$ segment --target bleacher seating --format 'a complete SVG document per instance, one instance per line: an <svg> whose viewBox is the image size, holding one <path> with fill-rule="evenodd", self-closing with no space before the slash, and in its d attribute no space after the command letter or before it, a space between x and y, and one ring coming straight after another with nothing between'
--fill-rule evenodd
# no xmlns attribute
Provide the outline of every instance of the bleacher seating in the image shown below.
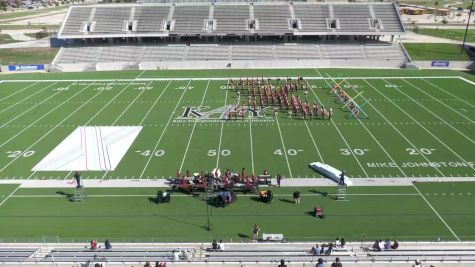
<svg viewBox="0 0 475 267"><path fill-rule="evenodd" d="M92 8L90 7L72 7L64 23L64 25L62 31L64 34L73 35L77 35L82 34L81 31L83 30L81 27L85 21L87 21L90 15Z"/></svg>
<svg viewBox="0 0 475 267"><path fill-rule="evenodd" d="M37 250L33 247L19 247L3 248L4 247L0 248L0 263L1 263L21 262L26 260Z"/></svg>
<svg viewBox="0 0 475 267"><path fill-rule="evenodd" d="M318 59L322 58L322 56L319 47L315 44L300 44L298 45L292 44L288 45L275 45L276 55L278 59Z"/></svg>
<svg viewBox="0 0 475 267"><path fill-rule="evenodd" d="M258 20L258 30L255 32L264 33L276 34L289 33L293 31L290 29L289 20L291 18L290 13L289 6L280 4L274 5L254 4L254 18Z"/></svg>
<svg viewBox="0 0 475 267"><path fill-rule="evenodd" d="M278 3L177 3L172 7L168 4L152 4L142 5L136 4L100 6L72 6L62 29L58 35L64 39L70 36L85 35L93 36L110 34L127 36L127 34L144 34L148 37L153 36L168 36L168 34L187 35L251 35L255 34L277 36L286 34L305 35L313 33L319 35L331 34L335 35L344 33L349 34L356 33L360 35L383 34L387 32L394 34L403 33L404 29L396 8L394 4L382 3L363 4L359 3ZM335 32L327 27L327 19L332 17L339 19L340 28ZM92 32L81 32L81 27L87 21L96 21ZM378 31L369 25L375 19L379 19L382 26ZM246 20L256 19L256 30L249 30ZM134 30L124 29L124 21L136 22ZM164 31L164 22L168 22L171 27L170 31ZM296 26L291 24L292 20L299 21ZM211 21L214 25L206 24ZM93 13L93 19L89 18Z"/></svg>
<svg viewBox="0 0 475 267"><path fill-rule="evenodd" d="M209 17L209 13L210 5L177 5L174 9L173 19L175 20L175 24L173 32L183 34L185 35L198 34L206 32L204 29L205 22Z"/></svg>
<svg viewBox="0 0 475 267"><path fill-rule="evenodd" d="M153 32L162 31L162 26L163 21L167 20L169 14L170 8L169 6L135 6L134 20L137 20L136 32Z"/></svg>
<svg viewBox="0 0 475 267"><path fill-rule="evenodd" d="M129 20L131 8L129 7L97 7L94 16L93 20L96 22L93 34L119 34L124 33L123 28L124 30L124 22Z"/></svg>
<svg viewBox="0 0 475 267"><path fill-rule="evenodd" d="M334 4L333 7L334 17L339 20L340 29L337 29L338 32L371 32L375 29L370 29L370 25L369 21L372 17L368 5L360 5L338 4Z"/></svg>
<svg viewBox="0 0 475 267"><path fill-rule="evenodd" d="M246 28L246 20L249 19L249 7L246 3L246 5L215 5L214 8L213 18L216 20L216 32L224 34L238 34L246 32L250 32Z"/></svg>
<svg viewBox="0 0 475 267"><path fill-rule="evenodd" d="M299 31L306 32L327 32L332 30L327 27L326 19L330 17L328 5L324 5L308 4L304 3L300 4L301 3L295 3L293 7L294 9L295 18L300 20L302 29Z"/></svg>
<svg viewBox="0 0 475 267"><path fill-rule="evenodd" d="M392 3L390 4L373 4L373 8L376 18L380 18L382 19L382 23L384 28L383 31L388 32L400 32L404 31L398 12L396 8L390 8L390 7L395 5Z"/></svg>
<svg viewBox="0 0 475 267"><path fill-rule="evenodd" d="M323 57L327 59L335 58L344 59L351 59L364 58L363 50L361 45L349 44L345 44L340 44L322 45L320 46L322 53Z"/></svg>

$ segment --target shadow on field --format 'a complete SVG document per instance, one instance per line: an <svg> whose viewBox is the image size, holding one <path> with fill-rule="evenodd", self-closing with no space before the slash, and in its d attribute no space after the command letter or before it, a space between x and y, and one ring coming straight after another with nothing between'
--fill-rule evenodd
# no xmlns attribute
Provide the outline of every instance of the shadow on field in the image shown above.
<svg viewBox="0 0 475 267"><path fill-rule="evenodd" d="M315 189L312 189L308 191L312 193L318 194L324 197L330 198L329 194L328 192L320 191Z"/></svg>
<svg viewBox="0 0 475 267"><path fill-rule="evenodd" d="M66 197L67 199L71 199L74 195L74 194L63 192L65 191L57 191L56 194Z"/></svg>
<svg viewBox="0 0 475 267"><path fill-rule="evenodd" d="M238 236L241 238L246 239L250 239L251 237L250 236L246 234L238 233Z"/></svg>
<svg viewBox="0 0 475 267"><path fill-rule="evenodd" d="M294 201L287 199L282 198L278 200L285 203L289 203L294 204Z"/></svg>

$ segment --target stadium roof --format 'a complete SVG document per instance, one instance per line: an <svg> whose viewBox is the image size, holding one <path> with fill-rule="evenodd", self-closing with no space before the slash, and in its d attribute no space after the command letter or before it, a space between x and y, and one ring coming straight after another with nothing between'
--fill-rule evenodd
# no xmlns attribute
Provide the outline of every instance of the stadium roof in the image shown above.
<svg viewBox="0 0 475 267"><path fill-rule="evenodd" d="M169 4L133 4L74 6L70 7L59 33L59 38L103 38L126 37L157 37L180 36L244 36L248 35L273 36L292 35L296 36L311 35L397 35L404 34L405 30L396 6L392 3L302 3L270 2L260 3L229 2L225 3L191 3Z"/></svg>

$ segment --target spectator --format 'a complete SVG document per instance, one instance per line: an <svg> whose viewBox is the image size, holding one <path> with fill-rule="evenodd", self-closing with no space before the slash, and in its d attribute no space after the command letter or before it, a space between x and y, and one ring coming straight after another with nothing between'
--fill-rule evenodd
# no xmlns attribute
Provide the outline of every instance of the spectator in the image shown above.
<svg viewBox="0 0 475 267"><path fill-rule="evenodd" d="M331 267L342 267L342 262L341 264L340 260L338 256L335 260L336 261L332 263Z"/></svg>
<svg viewBox="0 0 475 267"><path fill-rule="evenodd" d="M333 245L334 247L333 243L330 243L328 246L328 247L325 252L326 255L331 255L333 251Z"/></svg>
<svg viewBox="0 0 475 267"><path fill-rule="evenodd" d="M312 247L310 251L310 254L315 255L316 255L316 248L314 247Z"/></svg>
<svg viewBox="0 0 475 267"><path fill-rule="evenodd" d="M258 225L256 224L252 227L253 237L253 241L256 242L257 242L258 238L258 236L260 229Z"/></svg>
<svg viewBox="0 0 475 267"><path fill-rule="evenodd" d="M152 267L150 262L148 261L147 261L144 266L145 267Z"/></svg>
<svg viewBox="0 0 475 267"><path fill-rule="evenodd" d="M112 249L112 247L109 241L109 240L106 239L104 245L105 249Z"/></svg>
<svg viewBox="0 0 475 267"><path fill-rule="evenodd" d="M212 244L212 248L213 250L217 250L218 249L218 245L216 240L213 240Z"/></svg>
<svg viewBox="0 0 475 267"><path fill-rule="evenodd" d="M295 204L300 204L300 193L298 189L293 193L293 195Z"/></svg>
<svg viewBox="0 0 475 267"><path fill-rule="evenodd" d="M397 249L399 246L398 240L395 240L392 245L391 248L393 249Z"/></svg>
<svg viewBox="0 0 475 267"><path fill-rule="evenodd" d="M221 239L218 245L218 247L220 251L224 251L224 244L222 240Z"/></svg>
<svg viewBox="0 0 475 267"><path fill-rule="evenodd" d="M378 243L380 250L378 251L383 251L385 246L383 241L381 240L379 240L379 245Z"/></svg>
<svg viewBox="0 0 475 267"><path fill-rule="evenodd" d="M373 244L372 248L376 251L381 251L380 247L379 246L379 242L377 239Z"/></svg>
<svg viewBox="0 0 475 267"><path fill-rule="evenodd" d="M281 263L277 266L280 267L287 267L287 265L285 263L284 259L281 259L280 262Z"/></svg>
<svg viewBox="0 0 475 267"><path fill-rule="evenodd" d="M162 264L158 261L155 262L155 267L162 267Z"/></svg>
<svg viewBox="0 0 475 267"><path fill-rule="evenodd" d="M340 238L337 237L335 240L335 247L337 247L341 245Z"/></svg>
<svg viewBox="0 0 475 267"><path fill-rule="evenodd" d="M174 249L172 254L173 258L173 261L179 261L180 257L180 252L175 250Z"/></svg>
<svg viewBox="0 0 475 267"><path fill-rule="evenodd" d="M388 250L392 248L392 245L389 239L386 239L384 247L385 250Z"/></svg>
<svg viewBox="0 0 475 267"><path fill-rule="evenodd" d="M341 248L344 248L346 245L346 241L344 237L341 237L340 241L341 245Z"/></svg>
<svg viewBox="0 0 475 267"><path fill-rule="evenodd" d="M422 267L423 266L422 262L416 259L414 265L413 263L413 267Z"/></svg>
<svg viewBox="0 0 475 267"><path fill-rule="evenodd" d="M317 263L315 267L325 267L324 262L325 261L321 258L320 257L317 261Z"/></svg>
<svg viewBox="0 0 475 267"><path fill-rule="evenodd" d="M321 249L318 244L316 244L315 251L315 255L320 255L321 253Z"/></svg>
<svg viewBox="0 0 475 267"><path fill-rule="evenodd" d="M97 249L97 241L96 240L92 240L90 243L90 249L94 250Z"/></svg>

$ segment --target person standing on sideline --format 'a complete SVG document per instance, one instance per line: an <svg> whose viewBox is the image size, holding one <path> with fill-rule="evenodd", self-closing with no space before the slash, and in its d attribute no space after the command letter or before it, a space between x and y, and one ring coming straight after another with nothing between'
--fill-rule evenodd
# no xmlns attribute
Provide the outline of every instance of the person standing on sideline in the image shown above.
<svg viewBox="0 0 475 267"><path fill-rule="evenodd" d="M78 171L76 171L73 177L74 177L75 180L77 185L76 184L76 188L81 188L81 173Z"/></svg>
<svg viewBox="0 0 475 267"><path fill-rule="evenodd" d="M298 189L293 193L293 195L295 204L300 204L300 193Z"/></svg>
<svg viewBox="0 0 475 267"><path fill-rule="evenodd" d="M280 174L277 174L276 180L277 178L277 184L279 188L281 186L281 182L282 176Z"/></svg>
<svg viewBox="0 0 475 267"><path fill-rule="evenodd" d="M258 237L260 230L259 226L256 224L252 227L253 237L253 242L257 242L258 238Z"/></svg>

